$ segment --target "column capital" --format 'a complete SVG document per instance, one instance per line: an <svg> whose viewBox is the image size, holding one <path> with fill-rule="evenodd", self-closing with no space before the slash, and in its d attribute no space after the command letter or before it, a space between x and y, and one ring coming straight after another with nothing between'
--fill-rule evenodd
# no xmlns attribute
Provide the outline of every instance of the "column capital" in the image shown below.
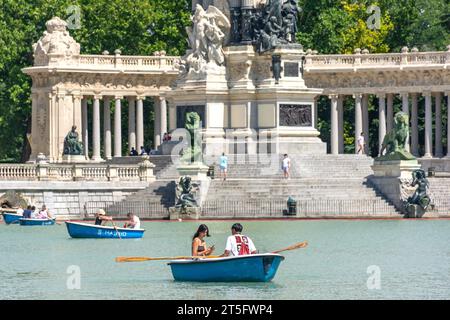
<svg viewBox="0 0 450 320"><path fill-rule="evenodd" d="M166 97L162 96L158 96L158 100L161 102L162 101L167 101Z"/></svg>
<svg viewBox="0 0 450 320"><path fill-rule="evenodd" d="M386 99L387 95L387 93L385 92L380 92L376 94L377 98L382 99Z"/></svg>
<svg viewBox="0 0 450 320"><path fill-rule="evenodd" d="M123 96L114 96L114 100L122 100L123 98Z"/></svg>
<svg viewBox="0 0 450 320"><path fill-rule="evenodd" d="M104 97L101 95L97 95L97 94L93 96L93 99L96 100L100 100Z"/></svg>
<svg viewBox="0 0 450 320"><path fill-rule="evenodd" d="M146 96L137 96L136 95L135 100L140 101L142 101L146 99Z"/></svg>
<svg viewBox="0 0 450 320"><path fill-rule="evenodd" d="M400 95L402 98L406 96L408 99L410 94L409 92L400 92Z"/></svg>
<svg viewBox="0 0 450 320"><path fill-rule="evenodd" d="M362 93L355 93L352 95L354 99L362 99L363 95Z"/></svg>
<svg viewBox="0 0 450 320"><path fill-rule="evenodd" d="M339 97L339 94L329 94L328 97L333 100L336 100L336 102Z"/></svg>
<svg viewBox="0 0 450 320"><path fill-rule="evenodd" d="M427 97L431 97L432 96L432 92L430 91L424 91L420 94L422 94L422 96Z"/></svg>
<svg viewBox="0 0 450 320"><path fill-rule="evenodd" d="M76 100L82 100L83 99L83 95L78 94L75 94L74 96L73 94L73 98Z"/></svg>
<svg viewBox="0 0 450 320"><path fill-rule="evenodd" d="M434 92L433 94L435 97L440 96L442 96L442 92Z"/></svg>

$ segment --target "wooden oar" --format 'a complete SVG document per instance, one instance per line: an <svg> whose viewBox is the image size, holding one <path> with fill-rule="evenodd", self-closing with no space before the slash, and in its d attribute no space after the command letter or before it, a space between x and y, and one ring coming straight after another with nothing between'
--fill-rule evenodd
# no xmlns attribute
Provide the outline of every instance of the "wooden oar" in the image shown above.
<svg viewBox="0 0 450 320"><path fill-rule="evenodd" d="M222 256L181 256L177 257L159 257L155 258L151 257L118 257L116 258L116 262L139 262L150 261L169 260L192 259L196 259L205 258L210 259L219 258ZM282 249L271 252L275 254L282 252L304 248L308 245L308 241L303 241L305 242L298 243Z"/></svg>
<svg viewBox="0 0 450 320"><path fill-rule="evenodd" d="M301 248L305 248L308 244L308 242L306 241L303 242L295 244L283 249L274 251L271 253L278 253L286 251L299 249Z"/></svg>
<svg viewBox="0 0 450 320"><path fill-rule="evenodd" d="M117 227L113 221L112 219L111 222L113 226L116 231L117 235L118 235L119 239L122 239L120 235L119 231Z"/></svg>
<svg viewBox="0 0 450 320"><path fill-rule="evenodd" d="M151 261L168 260L172 260L193 259L199 259L204 258L208 259L219 258L222 256L179 256L177 257L159 257L155 258L151 257L118 257L116 258L116 262L138 262Z"/></svg>

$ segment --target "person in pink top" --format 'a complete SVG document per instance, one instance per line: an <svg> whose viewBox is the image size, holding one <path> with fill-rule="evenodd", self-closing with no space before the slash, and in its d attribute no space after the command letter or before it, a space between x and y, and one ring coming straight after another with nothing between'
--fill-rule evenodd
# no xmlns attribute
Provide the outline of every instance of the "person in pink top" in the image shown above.
<svg viewBox="0 0 450 320"><path fill-rule="evenodd" d="M52 217L49 212L45 204L42 207L42 208L39 212L37 216L37 219L52 219Z"/></svg>

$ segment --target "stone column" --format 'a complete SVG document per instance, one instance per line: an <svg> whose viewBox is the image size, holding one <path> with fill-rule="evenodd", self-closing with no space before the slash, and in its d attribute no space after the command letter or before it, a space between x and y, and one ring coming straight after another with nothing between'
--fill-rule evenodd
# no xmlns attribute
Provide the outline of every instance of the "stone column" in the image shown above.
<svg viewBox="0 0 450 320"><path fill-rule="evenodd" d="M167 127L167 102L165 98L164 97L160 97L160 128L161 136L159 137L164 137L164 134L168 132Z"/></svg>
<svg viewBox="0 0 450 320"><path fill-rule="evenodd" d="M112 149L111 140L112 136L111 131L111 109L110 107L111 101L109 97L108 97L104 99L104 144L105 158L108 160L112 159Z"/></svg>
<svg viewBox="0 0 450 320"><path fill-rule="evenodd" d="M432 141L433 137L432 126L432 99L431 92L424 92L423 95L425 98L425 151L424 158L432 158L432 154L433 146Z"/></svg>
<svg viewBox="0 0 450 320"><path fill-rule="evenodd" d="M336 155L339 153L338 144L338 133L339 129L338 118L338 95L336 94L332 94L334 95L330 95L331 103L331 140L330 138L331 144L331 154Z"/></svg>
<svg viewBox="0 0 450 320"><path fill-rule="evenodd" d="M132 148L136 148L136 115L135 102L135 98L133 97L129 97L128 100L129 109L128 110L129 114L128 129L128 149L130 152Z"/></svg>
<svg viewBox="0 0 450 320"><path fill-rule="evenodd" d="M443 155L442 132L442 94L439 92L435 94L435 102L436 106L435 111L435 157L440 158L444 157L443 156Z"/></svg>
<svg viewBox="0 0 450 320"><path fill-rule="evenodd" d="M87 161L89 158L89 144L88 123L88 101L85 97L82 101L82 130L81 128L82 134L82 139L84 150L84 154Z"/></svg>
<svg viewBox="0 0 450 320"><path fill-rule="evenodd" d="M402 101L402 112L408 115L409 122L408 125L408 133L410 130L410 120L409 101L409 93L407 92L403 92L405 93L401 93ZM410 152L410 138L409 133L406 142L405 147L408 152Z"/></svg>
<svg viewBox="0 0 450 320"><path fill-rule="evenodd" d="M170 103L169 108L169 127L171 131L177 129L177 122L176 107L175 105L171 105Z"/></svg>
<svg viewBox="0 0 450 320"><path fill-rule="evenodd" d="M338 112L338 153L340 154L344 154L345 152L344 137L344 105L343 107L345 96L343 95L339 95L337 104Z"/></svg>
<svg viewBox="0 0 450 320"><path fill-rule="evenodd" d="M157 149L161 144L161 115L160 98L155 96L154 101L154 117L155 121L154 128L154 148Z"/></svg>
<svg viewBox="0 0 450 320"><path fill-rule="evenodd" d="M419 155L419 148L418 127L418 94L416 93L412 93L411 95L412 99L411 112L411 152L414 156L418 157Z"/></svg>
<svg viewBox="0 0 450 320"><path fill-rule="evenodd" d="M447 100L447 114L448 112L447 119L447 136L448 134L447 143L447 157L450 158L450 91L448 92L446 92Z"/></svg>
<svg viewBox="0 0 450 320"><path fill-rule="evenodd" d="M358 149L358 143L357 141L360 135L363 131L363 125L362 104L362 94L357 93L353 96L355 100L355 153L357 153Z"/></svg>
<svg viewBox="0 0 450 320"><path fill-rule="evenodd" d="M146 147L144 145L144 124L143 105L143 101L144 97L137 97L136 112L136 129L137 135L136 139L137 149L139 153L142 146Z"/></svg>
<svg viewBox="0 0 450 320"><path fill-rule="evenodd" d="M369 125L369 110L368 112L369 104L369 95L364 93L362 101L363 122L363 128L364 136L366 144L365 148L365 152L368 156L369 152Z"/></svg>
<svg viewBox="0 0 450 320"><path fill-rule="evenodd" d="M115 104L114 125L114 157L121 157L122 155L122 145L121 114L121 101L122 97L115 96Z"/></svg>
<svg viewBox="0 0 450 320"><path fill-rule="evenodd" d="M394 115L393 104L394 96L392 93L388 93L387 96L386 116L386 131L389 132L392 130L394 121Z"/></svg>
<svg viewBox="0 0 450 320"><path fill-rule="evenodd" d="M381 151L384 138L386 134L386 94L382 93L377 95L379 100L379 151Z"/></svg>
<svg viewBox="0 0 450 320"><path fill-rule="evenodd" d="M95 161L100 161L102 160L100 150L101 152L101 147L100 145L101 143L100 138L101 134L100 129L100 102L101 96L94 96L93 113L93 155L92 160Z"/></svg>

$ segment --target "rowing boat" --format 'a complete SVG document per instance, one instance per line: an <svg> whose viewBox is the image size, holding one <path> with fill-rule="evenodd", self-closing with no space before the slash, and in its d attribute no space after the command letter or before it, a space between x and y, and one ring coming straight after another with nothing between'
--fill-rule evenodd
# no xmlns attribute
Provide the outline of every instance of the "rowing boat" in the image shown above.
<svg viewBox="0 0 450 320"><path fill-rule="evenodd" d="M55 219L29 219L23 218L19 219L20 226L51 226L55 224Z"/></svg>
<svg viewBox="0 0 450 320"><path fill-rule="evenodd" d="M21 214L18 214L10 212L3 212L2 214L4 222L7 224L18 224L20 219L23 217Z"/></svg>
<svg viewBox="0 0 450 320"><path fill-rule="evenodd" d="M72 222L66 221L66 224L69 235L73 238L84 238L107 239L131 239L142 238L145 230L141 229L137 229L119 228L114 227L102 226L90 224L77 222Z"/></svg>
<svg viewBox="0 0 450 320"><path fill-rule="evenodd" d="M270 282L275 276L279 266L284 257L278 254L266 253L268 254L259 254L230 257L197 259L189 259L173 260L169 262L173 276L176 281L214 282Z"/></svg>

